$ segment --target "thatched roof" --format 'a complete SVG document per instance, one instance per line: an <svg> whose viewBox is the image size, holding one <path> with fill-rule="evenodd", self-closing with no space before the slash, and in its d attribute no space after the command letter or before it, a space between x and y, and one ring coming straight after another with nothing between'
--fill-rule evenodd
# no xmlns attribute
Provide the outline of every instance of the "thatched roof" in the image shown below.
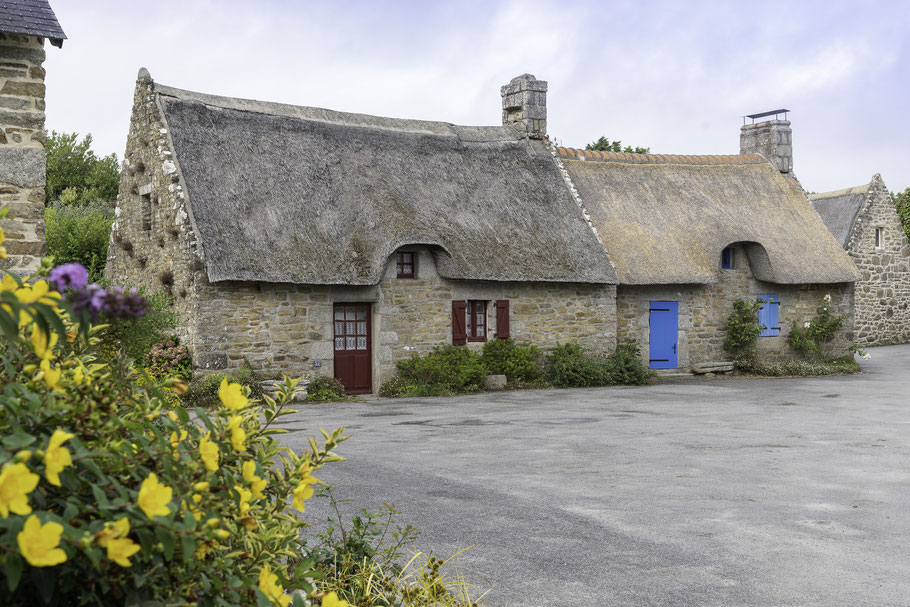
<svg viewBox="0 0 910 607"><path fill-rule="evenodd" d="M616 267L621 284L703 284L717 281L722 249L733 243L748 243L746 249L754 275L761 280L782 284L855 282L856 268L813 210L799 184L791 178L786 178L759 155L735 156L673 156L588 152L558 148L559 154Z"/></svg>
<svg viewBox="0 0 910 607"><path fill-rule="evenodd" d="M383 118L311 108L213 96L154 85L172 140L210 279L288 283L369 285L379 283L389 255L402 245L431 244L441 276L459 279L616 283L616 276L603 248L568 189L552 157L542 142L528 140L511 127L461 127L443 123Z"/></svg>
<svg viewBox="0 0 910 607"><path fill-rule="evenodd" d="M843 247L846 248L852 229L869 189L870 184L824 193L809 195L812 204L829 230Z"/></svg>

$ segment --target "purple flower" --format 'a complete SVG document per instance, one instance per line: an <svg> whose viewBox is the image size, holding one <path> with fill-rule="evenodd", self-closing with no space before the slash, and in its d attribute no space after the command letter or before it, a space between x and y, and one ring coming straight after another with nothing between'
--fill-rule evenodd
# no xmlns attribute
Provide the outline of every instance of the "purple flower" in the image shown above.
<svg viewBox="0 0 910 607"><path fill-rule="evenodd" d="M68 263L56 267L51 270L49 274L49 280L55 285L57 290L62 292L68 289L80 289L84 287L88 280L88 273L85 267L78 263Z"/></svg>
<svg viewBox="0 0 910 607"><path fill-rule="evenodd" d="M112 318L137 318L145 314L145 301L143 297L132 292L124 293L122 287L115 286L106 291L96 283L92 283L83 288L71 290L67 296L74 311L87 313L92 323L103 313Z"/></svg>

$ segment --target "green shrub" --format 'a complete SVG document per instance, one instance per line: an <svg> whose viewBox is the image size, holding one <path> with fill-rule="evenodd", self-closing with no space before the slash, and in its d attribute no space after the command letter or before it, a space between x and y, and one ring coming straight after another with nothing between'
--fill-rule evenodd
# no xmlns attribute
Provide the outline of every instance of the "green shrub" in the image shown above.
<svg viewBox="0 0 910 607"><path fill-rule="evenodd" d="M724 349L730 352L739 358L752 357L755 353L756 343L759 335L763 328L758 322L758 310L761 303L758 299L751 301L737 299L734 303L734 309L728 318L726 324L727 335L724 344Z"/></svg>
<svg viewBox="0 0 910 607"><path fill-rule="evenodd" d="M851 355L825 361L810 361L791 359L767 361L751 358L736 361L736 366L739 371L753 375L778 377L785 376L819 376L860 373L861 369Z"/></svg>
<svg viewBox="0 0 910 607"><path fill-rule="evenodd" d="M383 383L380 387L378 394L380 397L391 398L406 396L409 390L415 387L399 375L396 375Z"/></svg>
<svg viewBox="0 0 910 607"><path fill-rule="evenodd" d="M403 381L412 386L426 386L437 385L433 392L444 389L452 393L474 392L481 389L487 373L478 354L464 346L445 345L436 347L429 353L422 357L414 353L409 359L397 363L398 372Z"/></svg>
<svg viewBox="0 0 910 607"><path fill-rule="evenodd" d="M99 282L103 280L113 217L113 210L107 202L94 202L84 205L65 205L58 203L45 209L47 254L54 257L56 265L73 262L81 264L89 271L89 282Z"/></svg>
<svg viewBox="0 0 910 607"><path fill-rule="evenodd" d="M238 383L248 390L251 398L261 399L263 395L261 382L262 378L251 368L246 366L226 372L220 371L212 372L191 382L186 392L181 398L185 407L199 407L207 409L217 406L219 402L218 391L222 380L226 379L230 382Z"/></svg>
<svg viewBox="0 0 910 607"><path fill-rule="evenodd" d="M510 338L505 340L499 339L488 340L484 345L481 355L481 361L487 374L505 375L509 382L520 382L531 383L539 381L543 376L543 357L539 349L531 344L517 344Z"/></svg>
<svg viewBox="0 0 910 607"><path fill-rule="evenodd" d="M157 395L162 389L179 387L179 382L165 379L145 388L138 384L129 360L120 355L108 361L99 355L100 335L84 315L71 314L43 279L23 285L7 274L0 287L0 431L0 604L10 607L39 605L271 605L267 592L277 600L284 586L312 593L312 562L305 559L300 532L305 523L298 517L317 480L310 472L338 458L330 451L344 439L341 429L325 434L325 441L298 454L277 442L270 424L287 412L283 409L297 381L287 379L279 399L248 403L239 385L230 386L216 410L196 409L194 420L182 405L171 409ZM304 605L302 597L293 599L295 607Z"/></svg>
<svg viewBox="0 0 910 607"><path fill-rule="evenodd" d="M172 377L188 381L192 378L192 362L188 349L183 345L179 343L179 339L174 335L153 346L141 365L155 378L161 379Z"/></svg>
<svg viewBox="0 0 910 607"><path fill-rule="evenodd" d="M306 401L311 402L328 402L345 400L346 396L344 386L336 379L332 377L318 375L309 381L308 390Z"/></svg>
<svg viewBox="0 0 910 607"><path fill-rule="evenodd" d="M606 363L610 371L610 383L616 385L643 385L648 383L652 376L652 372L643 364L638 345L633 342L618 345L614 353L608 357Z"/></svg>
<svg viewBox="0 0 910 607"><path fill-rule="evenodd" d="M174 298L162 292L147 295L144 289L140 289L139 294L144 296L146 301L145 314L137 319L113 319L103 330L103 336L106 342L105 346L109 357L112 350L120 350L127 356L140 364L147 359L153 347L177 327L177 315L170 309Z"/></svg>
<svg viewBox="0 0 910 607"><path fill-rule="evenodd" d="M842 326L848 315L830 315L830 295L826 295L821 304L817 307L815 316L801 326L797 323L793 325L787 340L791 347L802 355L813 355L820 358L823 354L822 347L833 339Z"/></svg>
<svg viewBox="0 0 910 607"><path fill-rule="evenodd" d="M554 386L562 388L573 387L587 387L608 385L611 379L609 371L604 360L585 355L581 347L575 344L558 344L550 354L547 361L547 375L549 380Z"/></svg>

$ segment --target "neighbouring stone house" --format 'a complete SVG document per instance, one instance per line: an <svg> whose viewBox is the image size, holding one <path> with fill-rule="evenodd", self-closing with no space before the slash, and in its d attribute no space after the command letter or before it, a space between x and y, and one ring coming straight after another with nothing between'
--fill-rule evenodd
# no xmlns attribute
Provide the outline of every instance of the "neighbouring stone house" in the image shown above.
<svg viewBox="0 0 910 607"><path fill-rule="evenodd" d="M41 66L45 58L44 42L47 38L53 46L61 47L66 37L48 3L44 0L0 0L0 207L9 207L9 218L0 222L6 237L7 259L0 261L0 267L24 276L37 269L46 249L44 234L45 170L45 69Z"/></svg>
<svg viewBox="0 0 910 607"><path fill-rule="evenodd" d="M861 276L856 284L854 334L857 345L868 346L910 342L910 245L887 188L880 175L875 174L869 184L810 196L813 205L830 231L856 264Z"/></svg>
<svg viewBox="0 0 910 607"><path fill-rule="evenodd" d="M570 341L608 352L621 340L636 339L653 368L689 368L728 357L722 351L723 325L737 297L769 296L764 316L770 331L760 348L770 354L782 353L790 324L806 320L829 293L836 311L850 312L855 268L811 207L801 187L758 154L724 157L600 154L553 147L546 136L546 84L525 73L502 88L503 126L479 127L385 118L193 93L157 84L141 69L137 83L107 270L113 281L171 291L181 318L180 333L200 371L250 365L297 374L314 370L337 377L353 392L370 392L394 374L395 362L447 342L479 347L485 339L509 336L547 348Z"/></svg>

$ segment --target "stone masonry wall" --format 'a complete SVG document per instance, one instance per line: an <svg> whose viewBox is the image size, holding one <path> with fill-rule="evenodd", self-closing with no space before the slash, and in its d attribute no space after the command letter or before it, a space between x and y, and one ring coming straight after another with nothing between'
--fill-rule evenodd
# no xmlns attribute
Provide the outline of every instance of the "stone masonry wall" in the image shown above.
<svg viewBox="0 0 910 607"><path fill-rule="evenodd" d="M195 345L196 285L204 276L186 206L185 194L170 139L152 89L153 85L146 71L142 69L134 93L134 101L106 269L106 279L124 286L146 287L148 293L165 292L174 297L172 309L179 317L178 336L192 351Z"/></svg>
<svg viewBox="0 0 910 607"><path fill-rule="evenodd" d="M649 310L651 301L679 301L678 369L686 370L708 363L732 360L731 355L722 348L726 335L725 324L733 309L733 302L738 299L751 299L760 294L778 295L781 332L779 336L758 338L757 348L760 355L773 358L794 355L787 342L790 327L797 323L803 323L812 318L827 293L832 297L831 314L848 314L852 305L853 289L851 284L817 285L780 285L759 281L754 278L743 247L734 245L734 270L719 269L718 282L708 285L620 286L617 290L617 302L618 342L637 341L641 349L643 359L647 362L649 349ZM852 319L848 319L837 339L831 346L833 352L844 353L852 338Z"/></svg>
<svg viewBox="0 0 910 607"><path fill-rule="evenodd" d="M758 123L745 125L741 128L740 147L740 154L752 154L759 153L771 162L781 173L793 173L792 133L790 122L785 120L769 120Z"/></svg>
<svg viewBox="0 0 910 607"><path fill-rule="evenodd" d="M849 237L846 249L861 273L861 277L856 286L855 305L855 337L857 345L868 346L910 342L910 245L886 187L879 175L874 175L865 200ZM883 246L876 249L875 242L876 228L883 228Z"/></svg>
<svg viewBox="0 0 910 607"><path fill-rule="evenodd" d="M10 207L10 216L0 224L5 233L8 257L0 262L0 268L8 269L20 275L28 274L37 269L46 251L44 217L46 159L44 151L45 100L44 39L40 37L0 33L0 207Z"/></svg>
<svg viewBox="0 0 910 607"><path fill-rule="evenodd" d="M373 391L395 374L395 362L415 353L426 353L439 344L452 343L451 300L463 299L488 301L488 335L495 335L495 299L510 300L510 333L517 341L530 341L544 348L553 348L557 342L576 342L604 352L615 348L615 287L608 285L586 285L543 283L502 283L446 280L438 276L430 250L414 247L417 257L417 279L397 279L394 254L379 285L370 287L308 286L249 283L199 284L199 296L206 306L199 306L195 358L201 370L239 367L247 362L254 368L296 375L318 373L329 376L334 375L332 310L334 302L372 303ZM470 342L471 348L482 348L482 343ZM322 367L313 368L317 360Z"/></svg>

